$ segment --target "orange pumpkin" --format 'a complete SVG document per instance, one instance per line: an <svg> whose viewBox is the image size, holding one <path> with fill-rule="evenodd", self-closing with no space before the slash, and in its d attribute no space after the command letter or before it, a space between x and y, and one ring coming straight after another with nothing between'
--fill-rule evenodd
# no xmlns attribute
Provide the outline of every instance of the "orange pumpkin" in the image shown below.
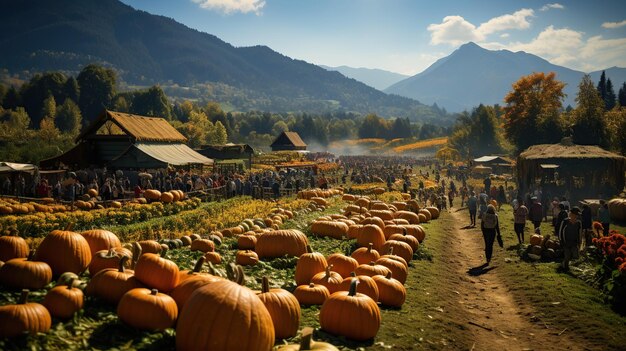
<svg viewBox="0 0 626 351"><path fill-rule="evenodd" d="M80 275L88 266L92 258L90 248L86 239L81 235L77 233L69 231L54 230L46 236L40 244L35 253L34 260L46 262L51 268L54 276L58 276L66 272L72 272Z"/></svg>
<svg viewBox="0 0 626 351"><path fill-rule="evenodd" d="M411 235L407 235L406 231L402 234L394 234L387 240L392 240L401 241L406 243L410 246L413 251L416 251L419 247L419 241L416 237Z"/></svg>
<svg viewBox="0 0 626 351"><path fill-rule="evenodd" d="M307 253L302 254L299 258L296 266L295 273L295 279L297 285L301 285L306 284L310 282L312 277L319 273L324 271L328 265L325 258L321 253L317 252L313 252L311 246L307 244Z"/></svg>
<svg viewBox="0 0 626 351"><path fill-rule="evenodd" d="M394 218L404 219L408 221L411 224L419 224L420 222L417 214L413 212L409 211L398 211L394 213Z"/></svg>
<svg viewBox="0 0 626 351"><path fill-rule="evenodd" d="M0 268L0 284L5 286L14 288L41 289L52 280L52 270L47 263L33 260L33 253L31 253L28 258L14 258L4 263Z"/></svg>
<svg viewBox="0 0 626 351"><path fill-rule="evenodd" d="M154 289L158 289L159 291L168 292L175 288L179 281L179 268L175 263L152 253L148 253L146 254L142 254L135 267L135 275L137 279L148 287Z"/></svg>
<svg viewBox="0 0 626 351"><path fill-rule="evenodd" d="M402 234L405 230L403 226L402 225L394 224L390 224L392 225L387 225L383 231L386 240L388 240L392 235L397 234Z"/></svg>
<svg viewBox="0 0 626 351"><path fill-rule="evenodd" d="M213 264L217 264L221 263L221 255L213 250L210 251L205 253L205 256L204 256L207 262L209 262Z"/></svg>
<svg viewBox="0 0 626 351"><path fill-rule="evenodd" d="M174 300L168 295L161 293L156 289L151 290L142 288L137 288L129 291L123 296L118 305L117 309L117 313L120 319L125 323L135 328L143 330L163 330L174 326L178 315L178 309Z"/></svg>
<svg viewBox="0 0 626 351"><path fill-rule="evenodd" d="M258 297L249 289L232 282L225 280L212 283L199 288L190 298L184 306L180 314L176 329L176 347L177 351L198 350L221 350L266 351L274 347L275 335L272 319L267 309Z"/></svg>
<svg viewBox="0 0 626 351"><path fill-rule="evenodd" d="M358 275L364 275L372 277L376 275L383 275L383 276L391 272L390 271L387 267L381 265L374 262L370 262L369 264L363 264L358 267L354 272Z"/></svg>
<svg viewBox="0 0 626 351"><path fill-rule="evenodd" d="M311 226L311 233L318 236L326 236L337 239L341 239L348 234L348 230L349 228L347 224L342 222L336 221L322 221L314 221Z"/></svg>
<svg viewBox="0 0 626 351"><path fill-rule="evenodd" d="M197 239L192 242L190 249L192 251L200 251L204 253L211 251L215 249L215 243L212 241L208 239Z"/></svg>
<svg viewBox="0 0 626 351"><path fill-rule="evenodd" d="M111 304L117 304L124 294L132 289L145 287L134 275L134 271L125 269L124 267L129 257L123 256L119 263L118 269L105 269L99 272L91 278L86 288L87 295L98 297Z"/></svg>
<svg viewBox="0 0 626 351"><path fill-rule="evenodd" d="M424 240L426 235L425 229L420 225L407 225L402 227L406 230L406 234L409 235L416 237L421 244Z"/></svg>
<svg viewBox="0 0 626 351"><path fill-rule="evenodd" d="M183 311L182 310L185 304L194 292L199 288L206 285L223 279L223 278L207 274L201 275L194 275L189 278L182 281L170 292L170 296L174 299L177 305L179 311Z"/></svg>
<svg viewBox="0 0 626 351"><path fill-rule="evenodd" d="M353 280L358 280L359 282L357 289L357 292L367 295L371 298L376 302L378 301L379 293L378 288L375 281L371 277L367 276L357 276L353 271L350 277L344 279L341 285L341 291L349 291L351 284Z"/></svg>
<svg viewBox="0 0 626 351"><path fill-rule="evenodd" d="M377 285L379 290L379 300L381 304L392 307L396 307L398 308L402 306L406 299L406 290L402 283L392 277L392 273L390 272L384 276L380 275L374 276L373 278Z"/></svg>
<svg viewBox="0 0 626 351"><path fill-rule="evenodd" d="M43 305L36 303L31 303L27 302L29 290L22 290L22 294L17 304L0 306L0 338L9 338L16 337L26 332L33 334L41 332L47 332L51 326L51 317L49 312Z"/></svg>
<svg viewBox="0 0 626 351"><path fill-rule="evenodd" d="M257 253L253 251L247 250L239 250L236 255L236 264L244 266L251 265L256 265L259 261L259 259Z"/></svg>
<svg viewBox="0 0 626 351"><path fill-rule="evenodd" d="M243 234L239 236L237 241L239 250L254 250L257 240L257 238L254 232L250 231Z"/></svg>
<svg viewBox="0 0 626 351"><path fill-rule="evenodd" d="M361 230L357 238L357 245L360 247L367 247L371 243L375 250L380 250L384 244L385 240L384 234L381 228L376 225L366 224Z"/></svg>
<svg viewBox="0 0 626 351"><path fill-rule="evenodd" d="M92 259L89 265L89 275L92 277L97 273L102 270L108 268L117 268L122 256L132 257L132 253L127 249L120 247L115 247L107 250L103 250L99 251L93 255Z"/></svg>
<svg viewBox="0 0 626 351"><path fill-rule="evenodd" d="M360 224L356 224L354 225L349 225L348 229L347 236L349 239L355 239L359 236L360 232L363 227L364 226Z"/></svg>
<svg viewBox="0 0 626 351"><path fill-rule="evenodd" d="M360 264L366 264L373 261L376 261L380 256L379 252L373 248L373 243L369 243L368 248L361 248L357 249L353 252L351 256Z"/></svg>
<svg viewBox="0 0 626 351"><path fill-rule="evenodd" d="M141 247L141 254L151 253L156 254L160 254L163 249L163 248L160 243L154 240L143 240L138 242L138 243Z"/></svg>
<svg viewBox="0 0 626 351"><path fill-rule="evenodd" d="M378 259L375 263L387 267L390 271L395 279L399 280L403 284L405 283L408 276L408 268L405 261L403 264L403 259L400 258L402 261L391 258L390 255L385 255ZM400 256L394 256L398 258Z"/></svg>
<svg viewBox="0 0 626 351"><path fill-rule="evenodd" d="M333 270L340 274L344 278L349 277L351 272L358 267L359 264L357 260L349 256L344 255L339 253L335 253L328 256L326 260L328 265L333 264Z"/></svg>
<svg viewBox="0 0 626 351"><path fill-rule="evenodd" d="M308 240L305 234L298 230L294 229L287 230L275 230L264 233L257 238L255 250L259 258L272 258L288 256L298 257L307 252L306 246L308 245Z"/></svg>
<svg viewBox="0 0 626 351"><path fill-rule="evenodd" d="M14 258L24 258L28 257L29 253L29 249L28 245L25 240L21 237L17 236L2 236L0 239L0 261L6 262Z"/></svg>
<svg viewBox="0 0 626 351"><path fill-rule="evenodd" d="M323 304L320 311L320 325L322 329L332 334L344 336L347 338L359 341L369 340L375 337L380 327L381 318L379 309L376 303L369 296L356 292L357 288L358 280L353 280L348 292L342 291L332 294Z"/></svg>
<svg viewBox="0 0 626 351"><path fill-rule="evenodd" d="M83 308L84 298L83 292L80 288L73 287L74 281L72 279L68 285L58 285L47 292L47 293L42 303L48 310L52 316L61 319L69 319L78 311Z"/></svg>
<svg viewBox="0 0 626 351"><path fill-rule="evenodd" d="M378 217L368 217L370 218L366 218L360 222L361 225L365 225L370 224L376 225L382 229L386 228L385 227L384 220Z"/></svg>
<svg viewBox="0 0 626 351"><path fill-rule="evenodd" d="M384 245L382 249L382 254L386 254L390 252L391 248L393 248L393 254L402 257L407 263L411 261L413 257L413 251L411 247L408 243L402 241L392 240L388 240Z"/></svg>
<svg viewBox="0 0 626 351"><path fill-rule="evenodd" d="M95 229L82 232L81 234L85 239L89 245L92 256L97 252L103 250L109 250L110 248L121 247L121 243L118 237L113 233L109 231L100 229Z"/></svg>
<svg viewBox="0 0 626 351"><path fill-rule="evenodd" d="M341 284L343 278L337 272L331 271L332 267L331 265L326 267L325 272L321 272L312 277L311 280L312 283L318 284L326 286L331 294L335 292L340 290Z"/></svg>
<svg viewBox="0 0 626 351"><path fill-rule="evenodd" d="M311 282L307 285L303 285L297 286L294 291L294 295L301 305L322 305L326 299L330 296L330 292L326 286L320 284L316 284Z"/></svg>
<svg viewBox="0 0 626 351"><path fill-rule="evenodd" d="M269 284L269 279L266 277L262 277L262 288L261 293L257 295L267 309L272 319L275 331L275 337L279 339L283 339L295 336L298 330L300 318L300 306L296 297L289 292L283 289L270 289Z"/></svg>

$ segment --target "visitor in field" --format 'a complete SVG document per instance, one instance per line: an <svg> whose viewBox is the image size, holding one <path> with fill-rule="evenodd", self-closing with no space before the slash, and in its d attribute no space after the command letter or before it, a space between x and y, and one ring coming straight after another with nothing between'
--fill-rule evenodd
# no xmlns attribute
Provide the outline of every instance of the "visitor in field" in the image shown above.
<svg viewBox="0 0 626 351"><path fill-rule="evenodd" d="M554 232L556 236L558 236L561 225L567 218L569 216L568 212L565 208L565 206L561 203L560 202L558 206L559 208L559 212L556 219Z"/></svg>
<svg viewBox="0 0 626 351"><path fill-rule="evenodd" d="M520 246L524 241L524 233L526 222L528 215L529 211L527 207L523 203L520 198L518 200L518 204L514 210L514 230L517 236Z"/></svg>
<svg viewBox="0 0 626 351"><path fill-rule="evenodd" d="M507 200L504 186L500 185L498 189L497 195L496 199L498 203L498 209L499 211L502 205L503 204L507 202Z"/></svg>
<svg viewBox="0 0 626 351"><path fill-rule="evenodd" d="M577 259L581 242L582 232L582 224L579 218L581 212L578 207L573 207L569 212L569 216L561 224L558 237L559 237L560 244L563 250L564 257L560 268L564 271L569 271L569 262L573 259Z"/></svg>
<svg viewBox="0 0 626 351"><path fill-rule="evenodd" d="M468 207L470 218L470 225L474 227L476 226L477 205L477 199L475 195L474 191L472 191L468 200Z"/></svg>
<svg viewBox="0 0 626 351"><path fill-rule="evenodd" d="M603 228L603 236L608 236L609 234L610 220L610 214L607 202L604 200L600 200L600 208L599 206L597 217L598 217L598 221L602 224Z"/></svg>
<svg viewBox="0 0 626 351"><path fill-rule="evenodd" d="M486 213L488 207L487 202L487 197L485 196L481 196L483 195L482 193L480 197L479 195L478 215L482 222L485 213Z"/></svg>
<svg viewBox="0 0 626 351"><path fill-rule="evenodd" d="M582 207L581 216L582 232L583 234L582 239L586 246L590 246L593 235L592 228L592 214L589 205L583 203Z"/></svg>
<svg viewBox="0 0 626 351"><path fill-rule="evenodd" d="M481 221L481 228L485 244L485 251L486 263L489 264L491 260L493 251L493 246L496 236L501 247L502 245L502 240L500 232L499 223L499 219L494 206L492 205L488 205L485 213Z"/></svg>
<svg viewBox="0 0 626 351"><path fill-rule="evenodd" d="M455 195L455 192L451 187L448 193L449 207L451 208L453 207L453 203Z"/></svg>
<svg viewBox="0 0 626 351"><path fill-rule="evenodd" d="M552 227L559 228L556 224L558 216L561 210L559 206L559 201L558 197L554 197L551 203Z"/></svg>
<svg viewBox="0 0 626 351"><path fill-rule="evenodd" d="M463 186L460 188L461 206L462 208L465 204L465 201L468 195L468 191L467 186Z"/></svg>
<svg viewBox="0 0 626 351"><path fill-rule="evenodd" d="M539 197L534 196L530 198L532 202L529 212L530 219L534 226L533 230L534 229L539 228L543 219L543 207L541 203L538 198Z"/></svg>

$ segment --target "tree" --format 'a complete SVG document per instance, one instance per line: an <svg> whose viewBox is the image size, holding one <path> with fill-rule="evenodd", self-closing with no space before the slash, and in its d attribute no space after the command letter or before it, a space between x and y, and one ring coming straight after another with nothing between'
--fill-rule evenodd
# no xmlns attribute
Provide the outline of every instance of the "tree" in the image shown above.
<svg viewBox="0 0 626 351"><path fill-rule="evenodd" d="M407 138L411 137L411 126L410 122L408 118L396 118L391 126L390 135L390 139L399 138Z"/></svg>
<svg viewBox="0 0 626 351"><path fill-rule="evenodd" d="M619 88L618 99L619 105L622 107L626 107L626 83L625 81L620 89Z"/></svg>
<svg viewBox="0 0 626 351"><path fill-rule="evenodd" d="M57 72L37 74L20 88L21 104L26 110L31 118L32 128L38 128L41 120L46 116L42 114L44 111L44 101L50 96L54 97L55 102L61 103L66 99L64 91L64 85L67 79L62 73Z"/></svg>
<svg viewBox="0 0 626 351"><path fill-rule="evenodd" d="M121 95L116 95L113 99L112 104L112 106L111 104L113 110L119 112L130 113L130 106L125 96Z"/></svg>
<svg viewBox="0 0 626 351"><path fill-rule="evenodd" d="M280 135L282 132L289 131L289 128L285 121L280 120L275 123L274 124L272 128L272 135Z"/></svg>
<svg viewBox="0 0 626 351"><path fill-rule="evenodd" d="M616 104L616 95L611 81L610 78L607 80L606 87L606 95L604 99L605 109L606 110L608 111L612 109Z"/></svg>
<svg viewBox="0 0 626 351"><path fill-rule="evenodd" d="M577 106L571 113L571 119L573 123L573 140L575 144L592 145L600 145L604 147L608 146L607 132L606 129L607 125L604 116L604 103L597 89L594 89L593 83L589 75L584 75L579 85L579 90L576 98Z"/></svg>
<svg viewBox="0 0 626 351"><path fill-rule="evenodd" d="M146 116L161 117L171 121L171 109L168 100L160 86L156 85L144 91L137 91L133 93L133 98L131 108L132 113Z"/></svg>
<svg viewBox="0 0 626 351"><path fill-rule="evenodd" d="M25 135L29 132L29 127L31 120L27 113L23 107L19 107L14 110L5 110L3 115L1 119L3 121L0 125L0 135L3 139L20 140L24 139Z"/></svg>
<svg viewBox="0 0 626 351"><path fill-rule="evenodd" d="M450 137L450 144L463 155L472 157L498 153L502 153L501 137L498 132L499 128L499 122L496 116L494 107L486 106L481 104L472 111L471 115L466 112L459 114L457 121Z"/></svg>
<svg viewBox="0 0 626 351"><path fill-rule="evenodd" d="M606 125L608 144L611 149L622 153L622 154L626 153L626 133L624 133L626 126L626 108L614 108L611 110L605 112L604 117L606 121Z"/></svg>
<svg viewBox="0 0 626 351"><path fill-rule="evenodd" d="M70 99L66 99L64 103L58 108L55 120L56 125L61 132L69 133L73 136L77 136L80 131L82 123L82 116L80 110L78 106L74 101Z"/></svg>
<svg viewBox="0 0 626 351"><path fill-rule="evenodd" d="M21 106L21 97L17 89L13 86L11 86L6 93L2 102L2 107L5 109L9 110L13 110L17 108L19 106Z"/></svg>
<svg viewBox="0 0 626 351"><path fill-rule="evenodd" d="M389 134L389 123L385 120L378 116L374 114L368 114L363 121L359 129L358 134L359 138L387 138Z"/></svg>
<svg viewBox="0 0 626 351"><path fill-rule="evenodd" d="M606 101L607 87L607 85L605 71L602 71L602 73L599 81L597 86L597 90L600 96L603 101Z"/></svg>
<svg viewBox="0 0 626 351"><path fill-rule="evenodd" d="M221 145L225 144L228 140L228 136L226 130L226 129L223 124L219 121L215 122L214 127L210 136L210 140L207 140L207 143L210 144Z"/></svg>
<svg viewBox="0 0 626 351"><path fill-rule="evenodd" d="M66 81L63 87L63 91L65 95L66 99L70 99L74 101L75 103L79 101L80 89L77 80L73 77L69 77Z"/></svg>
<svg viewBox="0 0 626 351"><path fill-rule="evenodd" d="M562 107L562 100L565 95L563 91L565 84L555 79L555 72L547 74L540 72L521 77L518 81L513 84L513 90L506 95L504 100L506 104L504 108L504 125L505 135L519 152L534 144L558 142L564 130L554 130L555 127L560 125L560 114Z"/></svg>
<svg viewBox="0 0 626 351"><path fill-rule="evenodd" d="M56 140L60 137L60 132L55 126L54 122L54 118L46 116L41 120L38 133L38 137L46 144L49 145L54 144Z"/></svg>
<svg viewBox="0 0 626 351"><path fill-rule="evenodd" d="M77 78L78 83L80 88L79 105L83 119L87 123L93 121L101 113L103 109L110 107L112 100L115 95L116 79L116 75L114 71L95 64L90 64L81 71Z"/></svg>
<svg viewBox="0 0 626 351"><path fill-rule="evenodd" d="M40 114L43 118L50 118L54 119L56 115L56 102L53 96L49 95L43 102L42 110Z"/></svg>

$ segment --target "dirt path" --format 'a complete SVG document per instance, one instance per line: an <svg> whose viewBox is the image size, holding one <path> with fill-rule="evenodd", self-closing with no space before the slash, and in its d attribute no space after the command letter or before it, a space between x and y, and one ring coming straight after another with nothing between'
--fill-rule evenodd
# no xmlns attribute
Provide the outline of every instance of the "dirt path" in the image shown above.
<svg viewBox="0 0 626 351"><path fill-rule="evenodd" d="M452 233L455 245L450 245L443 258L450 261L452 267L458 267L459 282L456 288L459 303L466 313L465 317L469 324L468 330L472 335L472 350L580 350L585 349L580 344L572 342L566 335L560 335L552 329L548 329L540 323L531 322L530 306L520 306L516 304L509 289L498 271L498 266L505 265L505 253L494 243L494 256L490 265L485 268L480 268L486 261L484 255L484 242L479 228L464 228L470 221L465 211L453 211L449 214L454 218L454 226Z"/></svg>

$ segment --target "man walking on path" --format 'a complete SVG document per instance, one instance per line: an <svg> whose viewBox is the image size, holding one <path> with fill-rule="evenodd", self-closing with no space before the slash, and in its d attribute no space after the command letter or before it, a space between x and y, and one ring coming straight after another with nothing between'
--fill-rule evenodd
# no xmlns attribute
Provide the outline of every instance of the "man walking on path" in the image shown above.
<svg viewBox="0 0 626 351"><path fill-rule="evenodd" d="M559 240L564 252L564 258L560 268L564 271L569 271L569 260L578 258L578 254L582 236L582 224L579 218L581 210L577 207L573 207L569 213L569 217L561 223L559 231Z"/></svg>
<svg viewBox="0 0 626 351"><path fill-rule="evenodd" d="M469 198L467 202L469 211L470 219L471 223L469 224L474 227L476 226L476 222L477 204L477 199L475 195L474 191L472 191Z"/></svg>
<svg viewBox="0 0 626 351"><path fill-rule="evenodd" d="M537 197L533 196L531 199L532 203L530 210L529 208L530 215L530 219L534 225L534 229L535 229L539 228L543 219L543 208L541 203Z"/></svg>
<svg viewBox="0 0 626 351"><path fill-rule="evenodd" d="M524 241L524 233L526 221L529 212L527 207L520 201L517 206L514 210L514 230L517 236L520 246Z"/></svg>

